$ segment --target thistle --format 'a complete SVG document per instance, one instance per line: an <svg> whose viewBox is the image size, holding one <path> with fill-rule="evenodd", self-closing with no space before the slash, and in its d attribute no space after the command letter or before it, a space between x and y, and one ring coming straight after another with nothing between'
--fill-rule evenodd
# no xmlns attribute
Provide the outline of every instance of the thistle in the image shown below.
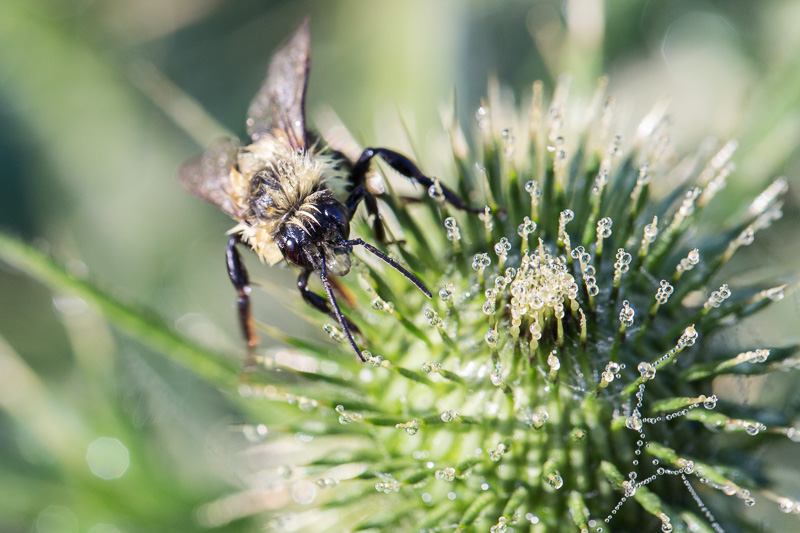
<svg viewBox="0 0 800 533"><path fill-rule="evenodd" d="M757 502L800 515L800 504L774 491L750 453L776 437L800 441L800 430L791 426L795 405L778 412L759 412L740 401L716 397L714 381L729 376L766 374L795 366L795 346L716 346L709 338L784 296L784 283L743 286L719 278L721 267L781 215L781 197L788 183L778 178L731 221L698 220L733 170L734 141L677 159L671 151L663 105L644 117L631 140L614 134L614 101L605 97L603 79L586 110L569 104L566 83L559 83L547 105L542 84L534 83L529 111L519 112L493 98L477 110L476 142L471 146L455 120L448 125L453 169L442 178L465 198L488 204L482 217L449 210L435 186L428 191L433 201L408 205L390 190L384 198L394 244L383 248L439 293L430 302L400 276L365 257L341 284L359 328L367 364L357 362L334 323L322 324L331 342L291 337L264 324L262 328L290 346L268 350L259 370L248 375L239 392L263 407L242 429L242 445L254 459L241 465L245 492L205 505L199 514L204 523L217 526L254 512L267 511L267 530L284 531L597 531L748 531L747 508ZM370 227L363 221L353 228L365 235Z"/></svg>

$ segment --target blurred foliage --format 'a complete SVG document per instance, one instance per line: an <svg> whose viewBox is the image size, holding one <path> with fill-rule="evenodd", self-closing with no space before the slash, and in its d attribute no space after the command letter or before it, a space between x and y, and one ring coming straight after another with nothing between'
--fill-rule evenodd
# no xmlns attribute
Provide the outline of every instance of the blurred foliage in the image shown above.
<svg viewBox="0 0 800 533"><path fill-rule="evenodd" d="M246 106L259 85L271 53L304 14L312 14L313 59L308 109L331 106L360 139L406 149L397 110L421 144L439 123L439 109L456 95L458 114L469 123L491 73L523 96L534 79L550 81L569 71L576 92L585 94L600 73L610 74L611 91L634 118L660 96L671 96L675 123L672 136L679 145L696 146L707 135L740 137L739 169L724 195L754 194L770 177L786 173L792 186L784 219L747 254L749 267L778 273L796 270L798 259L796 238L798 146L800 138L800 5L790 0L681 1L456 1L424 2L201 0L118 2L111 0L6 0L0 6L0 220L3 232L18 235L58 258L76 276L89 278L124 300L151 309L179 331L216 351L241 354L231 289L222 265L225 233L232 223L221 213L188 197L173 179L177 165L227 129L242 135ZM188 531L200 527L193 518L196 507L229 492L236 483L225 463L236 460L236 451L226 447L226 434L243 415L237 402L127 335L118 333L86 300L53 293L0 262L0 522L2 531ZM86 458L90 444L102 437L118 438L130 455L130 467L116 480L93 475ZM792 330L798 315L794 296L776 307L760 323L743 325L740 333L760 338ZM319 335L270 302L257 299L255 313L261 320L296 333ZM287 269L254 267L253 276L293 290L292 275ZM790 377L770 390L769 401L799 401ZM767 516L768 529L781 530L783 517ZM800 496L798 480L788 478L786 490ZM798 461L795 449L769 454Z"/></svg>

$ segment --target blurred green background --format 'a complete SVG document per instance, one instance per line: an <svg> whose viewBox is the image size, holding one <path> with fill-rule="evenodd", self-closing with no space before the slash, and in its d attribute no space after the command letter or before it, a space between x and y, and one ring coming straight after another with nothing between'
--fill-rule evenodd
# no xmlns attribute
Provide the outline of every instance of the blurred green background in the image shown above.
<svg viewBox="0 0 800 533"><path fill-rule="evenodd" d="M60 259L75 275L87 277L125 301L150 309L187 336L235 358L242 353L231 288L223 264L225 233L233 224L224 214L182 192L174 176L180 163L228 130L243 137L245 109L258 88L271 54L305 14L310 14L313 42L308 114L329 105L358 137L374 145L407 146L397 127L399 114L420 147L440 129L440 110L456 95L458 115L469 126L491 74L525 98L533 80L543 79L550 88L561 72L571 73L574 93L589 95L598 75L610 75L610 90L631 126L660 98L669 95L674 119L673 142L680 151L695 149L708 135L741 139L737 170L724 193L729 206L739 207L777 175L787 175L791 186L784 219L739 255L725 275L752 281L771 274L789 280L799 264L797 230L800 115L800 3L791 0L565 1L372 1L140 0L1 0L0 5L0 229L32 243ZM197 507L235 490L237 452L227 439L243 418L237 401L118 332L82 300L52 291L0 263L0 531L74 532L189 531L202 528L194 518ZM793 294L757 320L744 323L736 332L750 344L797 341L798 299ZM256 293L255 314L261 320L296 333L317 335L264 295ZM795 378L789 374L772 379L760 402L799 402ZM281 285L292 295L294 275L286 269L261 267L248 255L252 276ZM773 531L798 524L765 503L751 510ZM797 463L800 453L788 444L764 452L780 473L782 460ZM800 481L784 478L782 491L800 498ZM228 530L256 530L256 522L242 521Z"/></svg>

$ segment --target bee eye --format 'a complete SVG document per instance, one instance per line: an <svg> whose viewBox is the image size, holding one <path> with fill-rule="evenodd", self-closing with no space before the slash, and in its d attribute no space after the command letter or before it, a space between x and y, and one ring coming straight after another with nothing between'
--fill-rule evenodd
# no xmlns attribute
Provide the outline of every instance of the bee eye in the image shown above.
<svg viewBox="0 0 800 533"><path fill-rule="evenodd" d="M297 241L291 237L284 240L283 253L284 257L289 261L296 264L300 264L301 263L299 255L299 247Z"/></svg>

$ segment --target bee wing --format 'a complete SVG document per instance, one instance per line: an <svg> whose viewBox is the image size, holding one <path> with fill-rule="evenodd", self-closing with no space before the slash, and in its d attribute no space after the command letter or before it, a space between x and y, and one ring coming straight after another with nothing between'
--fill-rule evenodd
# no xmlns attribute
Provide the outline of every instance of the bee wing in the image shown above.
<svg viewBox="0 0 800 533"><path fill-rule="evenodd" d="M299 151L305 150L307 145L305 112L304 108L310 58L310 41L309 20L306 16L284 46L276 52L270 63L265 81L249 107L247 115L247 132L254 141L266 134L285 138L289 145Z"/></svg>
<svg viewBox="0 0 800 533"><path fill-rule="evenodd" d="M231 171L234 167L240 147L239 141L235 139L225 139L218 141L201 154L192 158L182 165L178 173L178 179L182 186L195 196L205 200L220 207L222 211L234 218L239 218L243 211L234 201L230 194L231 178Z"/></svg>
<svg viewBox="0 0 800 533"><path fill-rule="evenodd" d="M363 149L355 139L336 113L329 107L323 106L313 114L313 120L314 124L324 140L330 148L344 155L353 163L357 161L362 153Z"/></svg>
<svg viewBox="0 0 800 533"><path fill-rule="evenodd" d="M342 154L353 164L358 161L362 153L363 149L335 112L330 108L324 107L314 114L314 123L319 129L323 138L330 148ZM377 165L372 165L367 172L366 177L367 188L372 194L379 195L385 193L385 186L383 182L383 178L377 169Z"/></svg>

